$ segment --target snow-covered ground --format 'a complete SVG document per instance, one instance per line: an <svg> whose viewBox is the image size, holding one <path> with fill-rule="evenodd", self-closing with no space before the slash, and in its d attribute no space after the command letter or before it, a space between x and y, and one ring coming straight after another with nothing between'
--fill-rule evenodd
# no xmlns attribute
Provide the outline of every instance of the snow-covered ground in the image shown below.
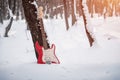
<svg viewBox="0 0 120 80"><path fill-rule="evenodd" d="M82 19L78 19L78 22L67 31L66 30L64 20L60 19L56 20L55 19L51 20L44 20L46 32L47 32L48 38L50 44L54 43L56 46L56 54L59 59L61 63L59 64L50 64L52 65L44 64L37 64L32 41L31 38L30 32L26 30L26 25L24 20L22 21L14 21L12 28L9 33L9 37L7 38L2 37L4 33L4 27L7 25L8 21L5 21L3 26L0 23L0 80L120 80L120 17L116 17L108 18L105 21L102 17L96 18L98 17L91 19L92 25L94 28L94 32L96 39L96 43L94 43L94 46L90 48L89 45L85 32Z"/></svg>

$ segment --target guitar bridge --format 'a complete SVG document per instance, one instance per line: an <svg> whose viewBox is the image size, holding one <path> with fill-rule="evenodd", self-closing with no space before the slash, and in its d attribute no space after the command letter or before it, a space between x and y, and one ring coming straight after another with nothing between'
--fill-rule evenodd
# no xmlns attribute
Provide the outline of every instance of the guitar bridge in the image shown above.
<svg viewBox="0 0 120 80"><path fill-rule="evenodd" d="M45 63L47 64L51 64L52 63L50 59L50 57L45 57Z"/></svg>

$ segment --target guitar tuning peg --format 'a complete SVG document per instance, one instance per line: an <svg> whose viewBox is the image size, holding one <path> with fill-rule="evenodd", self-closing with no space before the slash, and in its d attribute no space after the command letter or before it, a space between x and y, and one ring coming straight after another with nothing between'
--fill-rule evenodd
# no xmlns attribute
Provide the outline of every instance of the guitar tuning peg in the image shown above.
<svg viewBox="0 0 120 80"><path fill-rule="evenodd" d="M44 7L40 6L38 8L38 19L41 19L43 16L43 8Z"/></svg>

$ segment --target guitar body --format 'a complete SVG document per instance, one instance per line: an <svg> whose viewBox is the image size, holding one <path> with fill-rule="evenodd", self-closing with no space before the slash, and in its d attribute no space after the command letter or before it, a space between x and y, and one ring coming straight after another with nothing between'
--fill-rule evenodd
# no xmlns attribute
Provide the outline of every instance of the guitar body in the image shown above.
<svg viewBox="0 0 120 80"><path fill-rule="evenodd" d="M44 63L42 58L43 56L42 46L39 45L38 41L36 41L35 46L36 50L38 54L38 58L37 63L40 64L45 64L45 61Z"/></svg>
<svg viewBox="0 0 120 80"><path fill-rule="evenodd" d="M37 63L40 64L52 64L50 63L56 64L60 64L60 63L57 57L56 58L55 50L55 46L56 45L52 44L52 47L48 49L44 49L43 47L39 45L38 40L35 44L36 50L38 53L38 58Z"/></svg>

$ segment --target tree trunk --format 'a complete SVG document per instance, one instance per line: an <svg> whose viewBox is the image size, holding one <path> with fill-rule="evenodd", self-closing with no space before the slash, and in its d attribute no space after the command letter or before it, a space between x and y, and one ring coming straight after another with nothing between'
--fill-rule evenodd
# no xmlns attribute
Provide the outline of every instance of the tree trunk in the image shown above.
<svg viewBox="0 0 120 80"><path fill-rule="evenodd" d="M21 14L21 18L22 20L25 19L24 10L23 11L23 6L21 6L20 9Z"/></svg>
<svg viewBox="0 0 120 80"><path fill-rule="evenodd" d="M35 48L35 42L38 41L41 46L43 46L42 35L40 28L42 24L43 26L43 23L38 20L37 21L37 16L36 12L37 10L34 4L32 4L32 1L34 1L34 0L31 1L31 0L22 0L22 4L24 9L24 12L26 19L27 22L30 30L33 42L36 55L37 60L38 58L38 54Z"/></svg>
<svg viewBox="0 0 120 80"><path fill-rule="evenodd" d="M66 25L66 30L68 30L69 29L68 18L67 19L68 15L67 10L66 0L63 0L64 6L64 12Z"/></svg>
<svg viewBox="0 0 120 80"><path fill-rule="evenodd" d="M2 10L0 8L0 23L3 24L3 19L2 14Z"/></svg>
<svg viewBox="0 0 120 80"><path fill-rule="evenodd" d="M91 44L95 41L94 40L91 35L87 28L87 20L85 19L87 19L84 12L82 2L82 0L80 0L81 2L82 7L81 8L83 17L85 28L86 33L91 47L93 45Z"/></svg>
<svg viewBox="0 0 120 80"><path fill-rule="evenodd" d="M74 25L76 21L76 18L74 8L74 0L72 0L72 5L71 3L72 9L72 25Z"/></svg>
<svg viewBox="0 0 120 80"><path fill-rule="evenodd" d="M3 23L3 0L0 0L0 23L4 24Z"/></svg>
<svg viewBox="0 0 120 80"><path fill-rule="evenodd" d="M9 10L10 8L9 12L9 14L11 10L12 12L10 16L11 17L10 22L6 28L5 34L4 37L8 37L8 33L10 30L12 25L13 19L13 14L15 14L16 1L17 0L14 0L13 4L10 2L11 0L9 2ZM11 7L12 5L13 7L14 8Z"/></svg>
<svg viewBox="0 0 120 80"><path fill-rule="evenodd" d="M21 0L17 0L17 2L16 6L17 4L16 9L16 20L19 20L20 10L20 8L21 4L20 6Z"/></svg>
<svg viewBox="0 0 120 80"><path fill-rule="evenodd" d="M13 20L13 17L11 17L10 22L6 28L4 37L8 37L8 33L11 28Z"/></svg>

